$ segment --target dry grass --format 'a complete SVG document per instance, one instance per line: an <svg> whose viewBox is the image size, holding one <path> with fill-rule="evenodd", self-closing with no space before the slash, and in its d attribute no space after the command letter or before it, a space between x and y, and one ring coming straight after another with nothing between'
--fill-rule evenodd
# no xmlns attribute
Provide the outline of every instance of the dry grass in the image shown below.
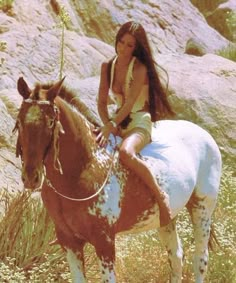
<svg viewBox="0 0 236 283"><path fill-rule="evenodd" d="M35 283L40 282L50 283L55 282L62 283L71 282L68 268L63 251L57 247L51 247L47 244L55 238L53 226L39 199L32 199L26 194L21 194L10 200L9 195L3 194L2 198L5 202L7 208L5 216L0 220L0 257L1 261L0 266L0 282L12 283L31 282ZM116 241L117 247L117 255L116 270L119 283L163 283L169 282L169 271L167 255L158 238L157 231L150 231L139 235L118 236ZM234 283L236 260L236 253L235 249L236 235L235 219L236 213L236 180L230 167L226 166L222 177L221 188L218 203L214 216L214 220L217 236L221 246L216 248L215 252L210 252L210 260L206 283ZM185 259L183 273L183 283L188 283L193 282L192 258L194 247L192 229L187 212L183 211L179 217L178 226L185 253ZM100 275L97 261L94 250L90 245L86 245L86 271L89 283L100 283Z"/></svg>

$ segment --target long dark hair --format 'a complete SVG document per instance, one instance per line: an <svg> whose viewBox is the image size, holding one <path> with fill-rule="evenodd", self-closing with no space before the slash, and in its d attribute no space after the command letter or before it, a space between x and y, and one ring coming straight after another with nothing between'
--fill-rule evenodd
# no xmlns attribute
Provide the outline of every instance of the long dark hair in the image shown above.
<svg viewBox="0 0 236 283"><path fill-rule="evenodd" d="M151 117L153 122L164 118L172 116L175 114L170 105L167 99L167 92L163 88L160 81L155 65L157 65L153 58L150 46L147 37L146 33L144 29L141 24L131 21L127 22L121 26L116 36L115 47L117 53L117 45L121 38L127 33L128 33L135 37L136 41L136 47L133 53L133 56L137 57L140 61L142 63L147 67L147 72L149 80L149 99L150 111ZM108 78L110 81L110 67L108 69L109 71ZM111 65L111 60L109 65Z"/></svg>

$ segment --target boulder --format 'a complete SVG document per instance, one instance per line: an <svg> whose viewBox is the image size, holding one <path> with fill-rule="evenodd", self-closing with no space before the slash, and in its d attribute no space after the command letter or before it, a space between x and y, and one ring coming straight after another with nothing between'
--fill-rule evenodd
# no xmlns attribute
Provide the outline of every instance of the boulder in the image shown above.
<svg viewBox="0 0 236 283"><path fill-rule="evenodd" d="M74 9L77 13L78 25L80 25L85 35L91 37L95 37L109 44L113 45L115 35L120 25L127 21L134 20L142 24L147 31L151 41L154 52L165 53L171 53L175 52L184 53L186 42L191 38L201 41L206 47L207 53L214 53L228 44L228 41L208 25L206 21L199 11L189 2L184 0L175 1L169 0L158 1L154 0L149 1L145 0L142 1L138 0L129 1L119 0L108 1L104 0L99 1L99 5L96 1L90 0L73 1ZM66 5L66 0L60 1Z"/></svg>
<svg viewBox="0 0 236 283"><path fill-rule="evenodd" d="M13 31L0 35L0 40L7 43L5 51L0 54L4 61L0 70L0 90L5 89L10 89L16 87L16 82L19 76L24 76L28 82L33 83L36 81L54 81L59 79L62 59L61 50L61 29L51 29L44 31L39 31L36 26L23 26L19 23L15 23L9 28ZM103 61L114 54L114 48L94 38L90 38L78 35L75 31L66 31L65 38L63 69L62 75L65 75L74 79L80 79L100 74L100 66Z"/></svg>
<svg viewBox="0 0 236 283"><path fill-rule="evenodd" d="M234 62L212 54L208 54L204 56L199 57L184 55L160 56L158 58L159 63L166 69L169 75L169 91L171 94L170 98L177 114L177 119L184 119L192 121L200 125L209 131L215 139L220 147L223 154L236 162L236 73L236 65Z"/></svg>
<svg viewBox="0 0 236 283"><path fill-rule="evenodd" d="M152 0L136 0L132 1L116 0L110 1L102 0L60 1L70 15L70 20L65 31L63 72L60 73L62 55L61 51L62 35L62 30L60 26L60 19L53 6L56 0L30 0L14 0L11 14L6 14L0 11L0 42L6 42L6 48L0 50L0 188L6 188L10 190L22 190L22 184L20 178L20 160L15 158L15 146L16 136L12 134L19 107L22 100L15 89L18 77L23 76L31 87L36 81L45 82L58 80L60 75L66 75L65 84L75 92L89 106L98 119L96 103L101 63L114 55L114 37L119 26L129 20L135 20L141 23L147 31L153 51L158 63L168 71L170 80L169 89L172 94L170 98L177 113L177 118L190 120L199 124L210 131L217 141L223 152L227 152L235 160L235 113L235 68L235 63L214 55L208 55L228 45L229 41L208 25L201 13L190 2L169 0L158 1ZM191 54L190 49L186 52L186 43L197 46L200 57L196 57L184 54L184 52ZM163 71L162 78L167 77Z"/></svg>
<svg viewBox="0 0 236 283"><path fill-rule="evenodd" d="M15 125L15 119L17 111L16 106L16 101L14 100L8 104L7 99L3 98L4 94L0 91L0 122L1 120L0 127L0 192L4 189L9 192L13 192L18 191L23 189L22 183L20 179L20 169L21 167L20 160L15 158L15 148L16 138L12 131ZM7 108L6 103L8 106Z"/></svg>

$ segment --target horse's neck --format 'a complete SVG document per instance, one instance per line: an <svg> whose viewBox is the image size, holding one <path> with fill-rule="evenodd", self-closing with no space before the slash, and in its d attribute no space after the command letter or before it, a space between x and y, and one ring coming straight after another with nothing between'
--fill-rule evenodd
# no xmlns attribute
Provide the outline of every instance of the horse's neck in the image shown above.
<svg viewBox="0 0 236 283"><path fill-rule="evenodd" d="M107 177L112 160L111 156L98 146L95 140L95 137L92 131L93 127L86 119L83 115L74 110L65 102L60 99L56 101L60 112L60 121L65 133L59 135L59 149L58 160L60 161L63 173L62 175L55 168L53 163L55 155L51 151L50 155L50 159L46 166L48 178L58 185L59 190L63 190L63 187L74 192L78 191L78 197L85 197L95 191L101 186Z"/></svg>
<svg viewBox="0 0 236 283"><path fill-rule="evenodd" d="M96 149L96 143L94 139L91 126L82 115L72 108L65 102L59 98L55 101L59 109L60 117L59 119L65 134L60 134L58 141L59 143L59 153L58 155L64 174L68 174L70 176L79 176L83 169L90 163ZM51 163L54 157L52 153L51 158ZM50 169L51 168L51 164L49 164Z"/></svg>

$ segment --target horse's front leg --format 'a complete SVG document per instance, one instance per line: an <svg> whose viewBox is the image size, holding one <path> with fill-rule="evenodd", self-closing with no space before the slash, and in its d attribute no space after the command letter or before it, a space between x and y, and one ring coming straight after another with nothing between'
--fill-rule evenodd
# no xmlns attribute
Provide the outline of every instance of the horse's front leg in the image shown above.
<svg viewBox="0 0 236 283"><path fill-rule="evenodd" d="M77 250L79 251L72 251L71 249L67 248L66 247L67 255L67 259L69 266L71 274L72 282L75 283L86 283L86 281L84 269L84 260L83 251Z"/></svg>
<svg viewBox="0 0 236 283"><path fill-rule="evenodd" d="M84 247L86 242L84 240L77 237L72 233L71 234L67 234L59 228L56 225L56 230L57 240L60 245L66 250L67 260L68 262L72 280L73 283L86 283L85 271L84 266Z"/></svg>
<svg viewBox="0 0 236 283"><path fill-rule="evenodd" d="M104 232L96 241L96 243L94 244L97 256L98 256L101 273L101 282L106 283L115 283L116 279L114 267L115 261L115 235L110 236Z"/></svg>

